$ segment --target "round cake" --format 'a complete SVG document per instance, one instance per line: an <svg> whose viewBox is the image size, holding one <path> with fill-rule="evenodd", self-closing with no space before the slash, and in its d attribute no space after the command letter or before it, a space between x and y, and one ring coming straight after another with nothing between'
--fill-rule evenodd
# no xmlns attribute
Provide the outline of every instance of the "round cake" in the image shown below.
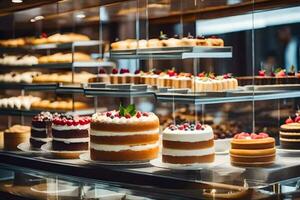
<svg viewBox="0 0 300 200"><path fill-rule="evenodd" d="M89 117L81 117L64 114L60 114L53 119L52 124L52 134L53 138L52 143L52 150L57 151L87 151L89 147L89 137L90 121L91 121Z"/></svg>
<svg viewBox="0 0 300 200"><path fill-rule="evenodd" d="M267 166L273 164L276 158L275 139L271 137L265 133L258 133L260 134L251 133L251 134L243 132L235 135L233 140L231 142L231 148L230 153L231 161L232 165L238 166L249 167L256 167Z"/></svg>
<svg viewBox="0 0 300 200"><path fill-rule="evenodd" d="M281 125L280 130L280 144L283 149L300 149L300 116L296 116L295 118L289 118L287 119L285 124Z"/></svg>
<svg viewBox="0 0 300 200"><path fill-rule="evenodd" d="M121 105L119 111L112 111L94 114L92 118L91 129L91 135L90 154L92 160L107 161L144 161L153 159L157 157L159 148L159 118L153 113L136 111L134 105L130 105L124 109Z"/></svg>
<svg viewBox="0 0 300 200"><path fill-rule="evenodd" d="M176 125L172 124L163 131L163 139L162 160L164 163L177 164L190 164L205 163L209 163L213 162L215 157L214 140L214 136L213 131L211 127L207 125L202 125L199 123L193 124L185 123L181 125Z"/></svg>
<svg viewBox="0 0 300 200"><path fill-rule="evenodd" d="M52 114L48 112L42 112L37 115L33 117L31 125L31 133L30 142L31 148L39 148L43 145L50 141L51 141L51 130L52 118Z"/></svg>
<svg viewBox="0 0 300 200"><path fill-rule="evenodd" d="M16 125L14 125L8 129L7 128L4 132L4 149L10 151L14 151L18 150L17 146L21 143L27 142L29 141L30 133L30 126Z"/></svg>

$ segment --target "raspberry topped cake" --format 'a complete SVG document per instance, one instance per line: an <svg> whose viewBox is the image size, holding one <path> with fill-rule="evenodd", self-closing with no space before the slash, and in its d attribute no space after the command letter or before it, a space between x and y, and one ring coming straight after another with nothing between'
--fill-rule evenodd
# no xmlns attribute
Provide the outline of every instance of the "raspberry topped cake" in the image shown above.
<svg viewBox="0 0 300 200"><path fill-rule="evenodd" d="M300 118L299 114L295 114L297 115L293 117L289 117L285 122L285 124L281 125L280 130L280 144L283 149L300 149Z"/></svg>
<svg viewBox="0 0 300 200"><path fill-rule="evenodd" d="M53 119L52 128L52 134L53 138L52 145L52 150L57 151L87 151L89 147L89 135L90 123L91 121L89 117L84 117L74 116L66 114L60 114Z"/></svg>
<svg viewBox="0 0 300 200"><path fill-rule="evenodd" d="M134 105L130 105L127 107L120 106L119 110L93 114L91 128L91 137L90 152L92 160L105 161L144 161L156 158L159 150L159 119L154 113L148 112L141 112L136 110Z"/></svg>
<svg viewBox="0 0 300 200"><path fill-rule="evenodd" d="M191 165L189 164L209 163L213 162L215 157L214 140L214 136L213 131L211 127L207 125L202 125L198 122L194 124L186 123L180 125L176 125L172 124L163 131L163 139L162 160L164 163L177 164L184 164Z"/></svg>
<svg viewBox="0 0 300 200"><path fill-rule="evenodd" d="M49 112L42 112L32 118L31 129L31 133L30 142L31 148L39 148L43 145L50 141L51 141L52 134L51 134L52 114Z"/></svg>
<svg viewBox="0 0 300 200"><path fill-rule="evenodd" d="M236 134L231 142L231 148L230 153L231 161L232 165L238 166L251 167L256 167L267 166L273 164L276 158L275 139L271 137L266 133L261 133L257 134L253 133L249 134L250 133L241 132L243 133Z"/></svg>

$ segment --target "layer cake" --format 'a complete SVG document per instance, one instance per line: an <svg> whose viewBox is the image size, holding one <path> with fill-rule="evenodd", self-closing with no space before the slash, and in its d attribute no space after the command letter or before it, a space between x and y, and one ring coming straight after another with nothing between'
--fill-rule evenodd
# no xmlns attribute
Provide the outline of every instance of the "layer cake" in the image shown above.
<svg viewBox="0 0 300 200"><path fill-rule="evenodd" d="M52 118L52 114L48 112L42 112L37 115L33 117L31 125L31 133L30 142L31 148L39 148L43 145L50 141L52 136L51 131Z"/></svg>
<svg viewBox="0 0 300 200"><path fill-rule="evenodd" d="M52 143L52 150L57 151L87 151L89 148L89 137L90 121L91 121L89 117L81 117L63 114L59 115L53 119L52 128L52 134L53 138Z"/></svg>
<svg viewBox="0 0 300 200"><path fill-rule="evenodd" d="M92 118L91 129L91 139L90 152L92 160L109 161L139 161L150 160L156 158L159 150L159 118L153 113L136 111L134 105L129 105L127 108L121 106L117 112L116 110L107 112L94 114Z"/></svg>
<svg viewBox="0 0 300 200"><path fill-rule="evenodd" d="M236 134L231 142L231 146L230 155L232 165L246 167L261 167L270 165L274 163L276 156L275 139L271 137L265 133L258 133L260 134L250 133L242 133Z"/></svg>
<svg viewBox="0 0 300 200"><path fill-rule="evenodd" d="M213 131L211 127L207 125L201 125L200 123L192 124L186 123L181 125L176 125L172 124L163 131L163 139L162 160L164 163L177 164L190 164L205 163L209 163L213 162L215 157L214 140L214 136Z"/></svg>
<svg viewBox="0 0 300 200"><path fill-rule="evenodd" d="M300 149L300 116L296 116L295 118L289 118L287 119L285 124L281 125L280 130L280 144L283 149Z"/></svg>

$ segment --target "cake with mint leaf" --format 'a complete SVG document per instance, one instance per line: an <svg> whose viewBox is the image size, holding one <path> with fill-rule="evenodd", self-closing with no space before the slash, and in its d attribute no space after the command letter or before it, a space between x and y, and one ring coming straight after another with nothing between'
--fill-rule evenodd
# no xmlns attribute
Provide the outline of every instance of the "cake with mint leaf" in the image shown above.
<svg viewBox="0 0 300 200"><path fill-rule="evenodd" d="M105 161L142 161L154 159L157 157L159 148L159 119L154 113L137 111L134 105L130 105L126 107L120 105L119 110L115 110L101 113L97 113L93 115L91 125L91 135L90 152L92 160Z"/></svg>

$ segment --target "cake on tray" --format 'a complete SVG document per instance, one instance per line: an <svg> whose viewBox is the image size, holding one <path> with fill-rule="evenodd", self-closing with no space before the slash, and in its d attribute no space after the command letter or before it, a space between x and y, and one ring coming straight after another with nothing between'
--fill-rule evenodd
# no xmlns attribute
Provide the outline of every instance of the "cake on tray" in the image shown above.
<svg viewBox="0 0 300 200"><path fill-rule="evenodd" d="M297 113L296 116L292 118L290 116L285 122L285 124L281 125L280 130L280 144L283 149L295 149L300 150L300 117Z"/></svg>

